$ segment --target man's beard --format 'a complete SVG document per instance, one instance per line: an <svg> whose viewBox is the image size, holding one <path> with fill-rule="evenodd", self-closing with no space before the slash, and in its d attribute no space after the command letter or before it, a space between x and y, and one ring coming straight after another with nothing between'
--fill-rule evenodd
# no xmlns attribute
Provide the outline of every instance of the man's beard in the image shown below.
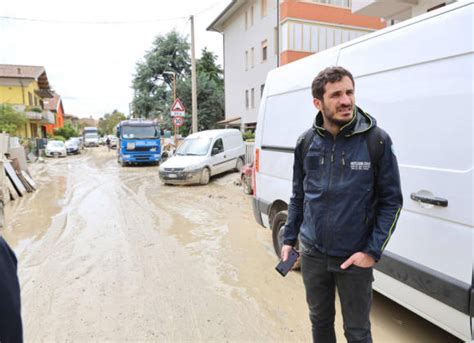
<svg viewBox="0 0 474 343"><path fill-rule="evenodd" d="M336 113L332 112L322 101L322 106L321 110L323 114L324 120L327 120L330 124L335 125L339 127L341 127L348 123L352 120L352 116L347 119L338 119L334 118ZM351 108L351 106L341 106L336 108L336 111L347 108Z"/></svg>

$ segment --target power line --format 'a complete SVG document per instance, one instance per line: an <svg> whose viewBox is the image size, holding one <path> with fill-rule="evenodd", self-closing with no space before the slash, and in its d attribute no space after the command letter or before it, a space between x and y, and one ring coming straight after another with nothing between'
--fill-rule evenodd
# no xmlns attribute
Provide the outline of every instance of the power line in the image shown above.
<svg viewBox="0 0 474 343"><path fill-rule="evenodd" d="M106 25L139 24L154 23L159 22L170 21L183 20L189 18L186 16L177 17L169 18L162 18L146 20L130 21L66 21L62 20L42 19L34 18L18 17L4 16L0 16L0 19L7 20L19 21L36 22L42 23L61 24L70 24L93 25Z"/></svg>

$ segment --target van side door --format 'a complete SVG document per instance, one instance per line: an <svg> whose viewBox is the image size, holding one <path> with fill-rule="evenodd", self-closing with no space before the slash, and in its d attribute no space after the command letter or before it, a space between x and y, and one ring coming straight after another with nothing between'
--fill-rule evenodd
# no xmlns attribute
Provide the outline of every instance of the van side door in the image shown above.
<svg viewBox="0 0 474 343"><path fill-rule="evenodd" d="M219 139L216 139L212 146L211 151L211 159L212 175L215 175L221 173L226 170L225 169L225 165L226 161L225 157L223 141L221 138L217 138Z"/></svg>

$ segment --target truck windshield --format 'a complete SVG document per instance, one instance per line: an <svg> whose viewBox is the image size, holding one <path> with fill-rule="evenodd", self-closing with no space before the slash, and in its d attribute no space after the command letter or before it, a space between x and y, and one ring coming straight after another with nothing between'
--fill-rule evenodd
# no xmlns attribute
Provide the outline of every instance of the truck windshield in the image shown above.
<svg viewBox="0 0 474 343"><path fill-rule="evenodd" d="M86 140L88 138L98 138L98 134L94 133L86 133L85 136Z"/></svg>
<svg viewBox="0 0 474 343"><path fill-rule="evenodd" d="M157 126L122 126L121 131L122 138L127 139L155 139L159 137L159 131Z"/></svg>
<svg viewBox="0 0 474 343"><path fill-rule="evenodd" d="M207 138L195 138L191 139L185 139L181 146L177 150L176 155L198 155L202 156L207 154L209 149L210 144L213 139Z"/></svg>

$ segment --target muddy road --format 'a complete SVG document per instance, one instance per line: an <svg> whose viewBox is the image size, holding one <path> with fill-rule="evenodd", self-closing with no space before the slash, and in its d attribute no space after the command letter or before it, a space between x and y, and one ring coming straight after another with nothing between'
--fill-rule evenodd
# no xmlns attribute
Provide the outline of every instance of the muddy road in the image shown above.
<svg viewBox="0 0 474 343"><path fill-rule="evenodd" d="M301 276L295 272L284 279L273 270L276 263L269 230L258 226L253 219L250 200L234 182L239 176L236 172L213 179L209 185L184 187L163 186L159 180L157 167L120 167L115 160L115 152L101 147L87 150L83 154L62 159L47 159L46 163L32 165L31 170L40 190L7 205L7 227L1 232L17 253L22 294L24 333L26 341L198 341L307 342L311 341L310 328ZM455 338L376 293L372 315L374 340L380 342L455 342ZM344 341L341 317L337 315L338 341Z"/></svg>

